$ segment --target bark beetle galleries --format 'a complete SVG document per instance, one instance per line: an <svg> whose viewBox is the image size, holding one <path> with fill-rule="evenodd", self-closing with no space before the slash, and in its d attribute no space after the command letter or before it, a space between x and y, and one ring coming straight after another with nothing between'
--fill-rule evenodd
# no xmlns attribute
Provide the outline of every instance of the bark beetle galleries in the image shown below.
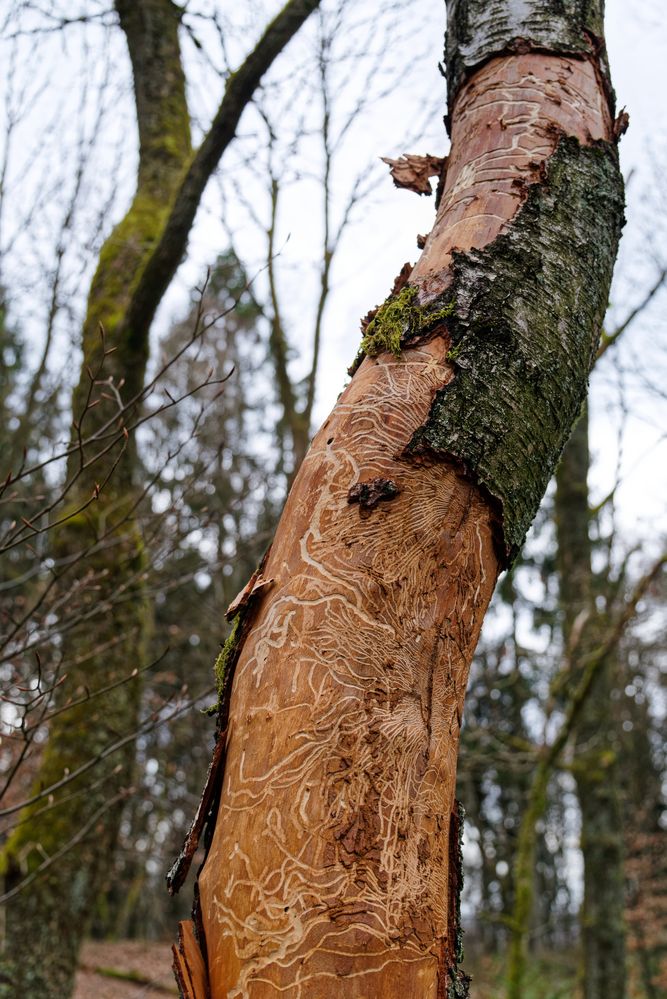
<svg viewBox="0 0 667 999"><path fill-rule="evenodd" d="M445 185L436 222L410 278L425 300L440 295L450 279L451 252L479 249L491 243L508 226L523 203L529 186L542 180L540 168L554 152L561 134L576 137L583 144L612 138L612 119L605 97L601 94L594 65L588 61L538 53L491 59L459 92L452 121L452 146L448 161Z"/></svg>
<svg viewBox="0 0 667 999"><path fill-rule="evenodd" d="M551 411L561 406L559 379L564 379L569 410L583 390L622 215L609 111L593 60L583 55L587 36L581 24L575 34L583 40L575 58L533 52L496 58L482 46L483 64L458 92L452 120L452 150L438 220L410 280L424 307L455 300L451 315L429 339L364 360L310 449L292 489L264 572L275 584L258 598L257 617L240 650L231 698L227 757L217 819L199 884L211 996L232 999L318 998L338 989L345 998L460 995L465 983L452 965L453 922L450 832L459 726L469 663L501 563L494 541L496 509L489 492L502 500L506 545L512 551L537 493L532 466L555 463L566 424L550 425L536 455L511 445L505 453L509 479L498 443L511 425L540 420L539 395ZM379 479L392 481L401 492L377 514L362 521L348 503L350 487ZM510 509L501 490L506 480L526 495L521 509ZM550 5L524 0L506 10L532 13ZM449 5L455 18L485 7L461 2ZM518 293L528 281L530 298ZM474 475L461 475L461 461Z"/></svg>
<svg viewBox="0 0 667 999"><path fill-rule="evenodd" d="M268 996L300 982L303 995L323 995L335 979L344 979L346 996L382 995L387 981L409 994L435 996L439 944L447 931L448 839L460 714L467 676L467 665L496 576L492 516L475 487L443 462L431 467L405 463L394 455L425 418L434 391L449 377L449 367L436 362L429 342L396 363L390 354L364 364L315 440L294 485L265 570L275 585L262 601L237 663L223 791L211 848L199 882L213 996ZM362 521L347 497L361 469L364 479L391 479L401 491L378 515Z"/></svg>

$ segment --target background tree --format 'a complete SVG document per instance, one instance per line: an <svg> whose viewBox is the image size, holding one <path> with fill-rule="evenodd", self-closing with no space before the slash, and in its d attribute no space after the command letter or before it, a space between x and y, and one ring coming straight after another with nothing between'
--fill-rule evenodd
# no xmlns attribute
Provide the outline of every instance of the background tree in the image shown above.
<svg viewBox="0 0 667 999"><path fill-rule="evenodd" d="M105 242L91 287L83 330L83 367L73 398L73 426L63 498L69 503L53 529L56 558L65 559L84 548L93 584L85 597L89 610L67 637L69 682L76 692L88 690L94 676L96 703L91 713L87 698L52 717L48 742L27 808L4 849L2 863L9 906L2 984L7 993L41 996L66 994L71 990L78 948L114 844L134 757L132 741L121 734L137 724L140 701L139 667L145 664L149 608L145 597L142 547L134 515L141 487L133 429L139 417L148 351L148 334L155 311L180 261L204 189L263 74L318 3L314 0L290 0L267 28L255 49L228 82L219 109L198 150L193 156L178 33L182 10L169 0L148 0L140 4L118 1L115 6L132 61L140 149L136 193L127 214ZM80 779L92 759L98 761L95 791ZM49 508L27 525L28 533L42 534ZM35 940L34 962L25 962L21 946L28 936ZM111 618L100 614L111 595L120 595ZM90 615L96 619L96 649L90 650ZM41 807L47 794L60 800L45 814ZM29 877L31 892L18 890Z"/></svg>
<svg viewBox="0 0 667 999"><path fill-rule="evenodd" d="M560 601L556 600L556 565L547 529L553 514L547 501L526 557L499 589L498 597L510 600L512 614L495 639L496 674L491 671L481 696L501 701L508 669L503 667L503 656L516 664L524 679L552 677L550 700L539 696L539 687L523 685L522 718L546 711L545 732L551 725L549 714L565 712L578 736L566 762L551 754L552 764L563 766L581 782L583 859L588 896L581 914L581 949L585 995L594 992L606 978L605 995L625 991L625 961L618 959L623 950L626 883L622 860L623 826L633 825L611 773L620 767L627 775L640 767L635 786L646 792L647 774L657 774L650 752L618 751L624 743L623 727L632 732L632 725L617 706L645 686L639 677L637 689L623 680L627 640L617 626L619 612L629 627L637 613L637 591L643 594L665 559L658 558L633 595L628 574L628 554L616 526L605 536L600 519L613 501L619 482L596 509L592 508L586 481L589 467L587 415L581 418L566 448L558 470L556 500ZM462 791L464 802L473 801L469 819L475 824L482 857L481 877L495 878L494 861L484 864L486 843L493 859L502 838L485 821L485 798L491 822L512 823L511 809L494 810L496 785L508 782L518 795L522 826L517 850L507 863L507 852L498 851L505 871L513 867L516 890L509 908L502 909L497 926L513 926L514 942L508 982L509 996L529 995L525 949L530 939L544 951L544 932L556 916L562 926L563 917L544 890L539 852L549 841L555 898L568 898L567 866L554 869L554 844L567 828L567 816L562 814L562 794L555 772L547 785L548 771L540 763L528 795L524 773L535 768L530 742L517 738L520 728L506 705L493 730L486 732L485 711L474 698L468 705L467 753L463 756ZM662 270L638 305L630 310L613 332L603 334L598 359L612 347L648 306L664 281ZM517 643L517 624L527 614L533 636L546 627L545 655ZM518 597L522 590L531 587L530 570L539 566L545 589L538 601ZM608 651L598 659L595 678L583 701L579 701L582 680L605 643ZM480 810L479 795L472 796L466 768L475 767L476 785L485 788ZM548 813L559 801L561 818L554 828ZM660 794L645 794L661 814ZM563 728L552 744L565 747ZM650 714L645 713L644 736L651 730ZM505 761L502 756L511 746L516 752ZM570 714L578 701L580 714Z"/></svg>
<svg viewBox="0 0 667 999"><path fill-rule="evenodd" d="M86 799L99 801L101 809L120 809L117 806L129 801L122 828L124 836L130 816L137 816L129 822L140 826L143 818L154 831L153 844L167 854L165 823L156 811L149 815L150 801L139 803L131 801L137 790L129 783L129 766L118 769L118 755L124 750L128 761L134 757L134 744L138 743L140 763L152 770L155 756L145 756L154 739L159 746L170 742L171 735L165 736L165 726L172 723L176 729L179 714L194 703L200 703L208 687L210 697L210 680L204 684L189 682L187 693L177 679L182 670L169 669L174 656L164 648L165 639L176 637L171 625L168 636L160 635L154 640L155 655L150 634L147 636L145 659L133 668L123 662L124 672L107 686L113 689L117 705L122 704L124 692L120 689L128 683L139 689L139 674L144 675L152 665L152 676L144 694L139 695L124 715L118 710L116 738L106 743L100 752L92 752L90 745L86 746L84 739L77 739L80 766L62 775L63 799L57 794L49 804L49 793L54 791L53 785L44 787L44 774L35 776L37 749L44 742L45 728L50 723L55 734L59 729L65 730L74 710L81 718L98 716L108 691L106 687L95 687L91 683L91 654L101 662L104 659L104 669L109 669L109 659L114 655L116 639L102 640L93 649L90 648L91 626L98 611L105 619L105 627L113 628L116 637L127 643L136 659L136 644L131 633L126 634L123 627L123 614L127 610L129 591L124 585L106 587L103 600L99 594L105 589L105 567L102 565L97 574L90 573L88 546L80 546L76 551L70 545L70 535L63 536L60 555L54 562L58 568L67 565L69 579L66 589L60 572L57 589L48 573L44 579L44 559L36 559L36 573L41 587L30 608L28 617L33 633L40 630L36 625L48 619L51 645L42 633L35 642L25 641L25 629L13 633L7 655L19 655L22 661L14 677L15 687L11 691L13 711L8 721L16 731L20 756L26 746L30 746L31 762L23 755L20 767L10 773L16 793L2 804L5 805L3 817L9 820L12 831L6 855L24 839L27 847L21 851L20 876L12 870L3 897L13 907L21 904L17 900L24 889L30 889L38 906L38 891L31 887L48 879L50 869L67 854L72 867L84 866L81 855L75 856L82 836L85 842L87 830L79 823L80 815L72 815L72 836L58 847L55 841L43 842L39 823L49 821L48 811L65 808L68 801L77 800L85 808ZM206 442L201 431L191 446L184 440L174 442L173 439L163 453L169 472L165 474L154 455L150 461L150 471L141 462L142 453L147 454L157 444L155 434L151 442L151 425L155 426L158 438L157 421L162 417L165 431L169 428L176 433L190 423L191 429L203 431L201 400L188 409L188 401L195 393L202 399L207 388L213 395L219 390L219 380L203 366L202 357L206 353L205 334L209 333L208 322L201 314L208 303L200 301L191 326L182 330L183 342L155 375L151 372L148 381L134 398L130 395L130 406L119 408L119 422L111 429L105 423L101 408L108 406L107 412L115 412L114 403L119 407L125 393L129 392L127 378L123 384L120 372L123 364L117 348L104 358L106 369L97 372L100 382L106 380L110 363L117 368L115 382L93 387L91 397L84 403L84 418L78 422L86 427L97 418L105 431L110 431L97 451L96 430L92 430L89 438L83 433L81 443L93 452L89 468L92 482L96 483L107 457L106 445L122 449L125 446L125 430L132 445L136 436L137 451L132 454L133 495L127 492L126 499L131 502L131 517L118 525L119 530L129 529L131 544L135 544L141 527L142 564L139 582L143 600L148 611L157 592L161 597L180 586L182 592L188 583L182 562L187 559L189 572L194 572L197 585L209 589L204 573L193 569L196 564L204 565L204 555L211 556L206 547L212 533L211 515L203 508L201 496L198 501L195 494L203 485L196 476L203 472L204 462L211 460L212 441L206 454ZM266 525L274 516L283 490L285 470L293 469L293 457L286 447L283 468L276 473L274 484L267 484L266 503L245 497L244 509L238 512L238 523L227 534L226 542L218 531L219 546L226 547L224 569L233 569L236 574L243 573L243 550L240 565L232 566L233 552L229 543L238 528L242 550L245 534L259 523L259 537L249 541L248 548L261 543ZM276 30L279 35L287 22L295 27L291 15L299 6L304 17L305 5L288 4L284 16L274 21L241 74L234 78L234 85L226 96L225 113L215 117L214 127L207 137L212 141L205 145L210 166L211 143L219 145L220 134L230 127L231 116L239 110L239 97L258 74L276 43ZM324 261L329 274L339 239L362 192L357 182L353 184L340 218L335 217L338 208L330 190L325 199L329 230ZM113 924L122 925L129 917L128 905L120 913L112 898L105 897L104 886L109 877L101 874L90 896L97 895L95 924L98 931ZM35 671L31 663L25 662L28 654L36 648L36 641L42 653L47 649L50 659L55 648L59 649L58 664L51 660L46 681L38 677L38 692L34 696L26 695L20 688L26 675L32 685ZM300 439L303 442L308 420L303 411L304 400L309 412L314 401L317 350L314 350L307 386L301 385L296 380L292 388L294 398L299 401ZM339 147L354 120L353 114L344 125L337 125L331 113L333 101L330 83L325 94L322 88L322 113L328 119L330 128L336 126L336 134L329 135L329 148L325 150L325 165ZM244 454L243 444L236 451L227 447L224 460L232 463L218 469L228 475L232 483L236 483L241 465L244 475L259 468L258 455ZM324 88L330 70L329 40L332 37L333 21L340 22L342 11L336 11L331 24L321 23L317 47L320 87ZM80 489L87 504L95 494L94 489L87 495L83 475L66 493L59 483L48 507L52 520L57 520L63 507L65 516L68 513L72 490ZM193 209L197 186L206 173L196 155L184 179L184 200L179 207L186 214ZM172 488L184 514L179 522L159 507L163 501L166 477L173 475ZM54 25L49 24L49 14L41 11L46 23L34 29L37 35L52 28L65 29L78 21L97 21L96 15L88 12L77 16L65 16ZM13 470L5 488L16 491L21 483L29 484L35 471L29 464ZM321 336L322 319L328 293L329 275L320 283L315 322L317 340ZM202 382L183 379L176 370L178 359L189 349L188 360L192 370L201 371ZM82 635L81 645L89 644L79 661L75 660L76 670L70 660L73 646L69 639L65 645L62 636ZM180 16L178 9L170 5L163 8L179 19L181 34L195 38L197 51L201 51L196 34L192 32L192 23ZM259 366L252 352L240 347L238 356L251 366L244 375L244 392L249 386L253 366ZM275 349L270 352L277 367L278 360L287 378L292 379L292 361L288 353L280 359ZM234 276L228 267L213 275L219 283L223 276L239 293L238 274ZM103 538L95 537L95 542L100 542L100 553L104 544L109 547L108 557L113 557L112 548L118 539L110 530ZM232 343L217 351L217 361L236 355ZM40 523L45 536L49 526L42 510L41 523L31 507L29 521ZM249 415L257 399L240 406L248 418L245 428L253 425L253 416ZM128 13L137 18L149 32L156 21L142 22L142 11L137 8ZM42 375L33 381L42 398L46 368L40 363ZM142 881L142 875L130 876L133 890L128 894L136 899L137 885ZM123 801L113 800L112 783L121 784ZM112 30L116 27L115 18L107 13L100 19ZM52 296L56 314L61 304L62 288ZM148 859L153 877L160 862L155 854ZM233 432L233 421L217 428L227 437ZM36 797L32 810L21 812L21 803ZM95 518L89 519L85 529L98 535ZM282 293L274 279L275 290L272 293L272 308ZM230 407L239 402L240 396L231 386ZM232 338L233 322L223 323L225 336ZM133 379L141 381L141 363L132 369ZM378 69L377 53L381 38L373 47L373 65ZM113 338L117 332L109 320L105 336ZM182 213L176 237L185 238ZM8 542L24 545L26 537L9 537ZM63 230L68 236L73 228L70 216ZM25 535L35 538L34 529L23 525ZM211 644L218 645L222 629L218 623L215 640ZM44 460L39 448L34 449L38 465ZM115 400L104 398L104 391L113 396L114 388L118 389ZM169 384L181 386L175 395L169 392ZM190 475L183 475L185 464L192 462ZM45 355L57 342L56 330ZM119 245L117 229L111 242L116 248ZM63 449L56 447L54 458L62 458ZM184 509L191 502L190 524ZM272 256L268 265L276 272L278 269ZM30 715L26 733L20 724ZM133 299L140 292L140 281L136 289L131 289ZM19 5L16 22L26 12ZM102 388L101 401L94 399L98 388ZM223 311L228 312L231 305L228 295ZM107 509L100 515L107 528ZM128 472L121 461L113 467ZM214 401L208 398L208 418ZM148 781L159 791L160 781ZM31 791L26 786L35 777L35 784ZM69 245L65 238L62 245L65 254ZM283 332L285 331L285 313L282 309ZM73 196L74 209L79 210L79 204ZM178 418L175 417L176 403L180 406ZM371 90L359 102L370 99ZM174 474L174 462L182 463ZM215 569L208 558L207 570ZM37 701L45 710L39 711L35 707ZM213 434L212 423L209 419L208 431ZM219 600L221 587L214 587ZM174 611L163 615L166 622ZM222 452L218 442L217 451L220 460ZM76 924L78 933L85 921ZM278 132L273 129L274 141L277 141ZM7 974L19 974L13 967ZM175 244L170 243L169 254L174 250ZM370 34L370 25L366 25L366 35ZM265 389L269 385L268 379L263 380ZM105 502L93 501L102 508ZM179 571L179 547L181 548L180 572ZM141 308L147 308L145 296ZM154 247L144 247L148 254ZM359 37L359 44L363 45L364 37ZM20 789L17 782L20 776L22 782ZM268 121L264 111L262 121ZM164 267L161 268L160 279L162 280ZM217 482L222 487L222 475ZM130 287L126 281L123 291ZM259 312L256 300L253 307ZM29 36L32 28L25 28ZM208 353L216 359L216 352ZM236 428L240 434L241 422ZM57 759L56 750L50 750ZM142 313L142 323L147 313ZM178 205L173 206L177 215ZM112 274L115 281L119 274ZM208 304L212 301L209 291ZM141 326L133 325L133 331ZM90 377L87 370L84 379ZM195 540L198 531L201 538ZM146 286L140 294L145 295ZM104 479L101 492L104 493ZM60 955L66 961L67 955Z"/></svg>

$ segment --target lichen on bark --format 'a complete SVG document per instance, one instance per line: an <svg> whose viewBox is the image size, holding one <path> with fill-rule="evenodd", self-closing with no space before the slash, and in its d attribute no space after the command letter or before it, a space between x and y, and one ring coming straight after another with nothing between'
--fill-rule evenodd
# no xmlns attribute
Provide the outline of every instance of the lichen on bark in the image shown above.
<svg viewBox="0 0 667 999"><path fill-rule="evenodd" d="M453 254L452 281L444 294L457 305L447 324L456 376L435 397L427 422L413 435L405 455L450 455L462 462L465 468L500 503L506 561L511 562L517 556L583 400L603 318L620 231L623 223L623 189L615 145L601 141L585 147L572 137L562 137L545 167L543 182L530 186L525 203L503 234L482 250Z"/></svg>

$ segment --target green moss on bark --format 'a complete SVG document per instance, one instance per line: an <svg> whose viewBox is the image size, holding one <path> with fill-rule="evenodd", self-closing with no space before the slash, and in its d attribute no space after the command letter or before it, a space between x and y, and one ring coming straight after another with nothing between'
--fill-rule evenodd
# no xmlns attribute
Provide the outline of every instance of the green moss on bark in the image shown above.
<svg viewBox="0 0 667 999"><path fill-rule="evenodd" d="M485 249L453 254L453 281L446 293L457 305L447 324L452 341L450 356L456 369L454 379L437 394L426 422L413 436L406 454L432 453L457 458L474 477L500 503L506 560L510 563L518 553L584 399L608 297L612 270L623 220L623 187L615 147L604 142L585 147L570 137L563 138L547 163L545 181L530 187L526 201L508 229Z"/></svg>
<svg viewBox="0 0 667 999"><path fill-rule="evenodd" d="M239 655L242 633L243 615L239 611L233 619L231 630L216 659L214 666L214 674L217 698L216 702L204 711L210 715L218 714L226 680Z"/></svg>
<svg viewBox="0 0 667 999"><path fill-rule="evenodd" d="M389 296L366 325L359 352L349 373L354 372L365 356L374 357L384 352L389 352L399 357L404 346L414 342L427 334L441 321L452 315L455 308L454 299L431 305L423 306L419 304L416 288L406 284L397 294Z"/></svg>

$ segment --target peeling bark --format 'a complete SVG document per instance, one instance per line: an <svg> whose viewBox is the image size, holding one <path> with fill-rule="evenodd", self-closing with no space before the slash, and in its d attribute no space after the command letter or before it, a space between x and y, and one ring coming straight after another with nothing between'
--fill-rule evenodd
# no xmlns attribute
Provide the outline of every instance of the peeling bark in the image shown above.
<svg viewBox="0 0 667 999"><path fill-rule="evenodd" d="M429 178L434 176L441 177L444 173L446 165L446 159L428 155L424 156L409 154L400 157L396 160L382 157L382 161L389 166L392 178L396 187L410 190L416 193L430 196L433 192Z"/></svg>
<svg viewBox="0 0 667 999"><path fill-rule="evenodd" d="M192 923L187 921L180 924L178 945L173 945L172 949L173 957L173 969L182 999L197 999L207 995L207 978L205 965L199 945L196 939Z"/></svg>
<svg viewBox="0 0 667 999"><path fill-rule="evenodd" d="M609 107L595 59L529 52L518 56L510 38L500 53L488 52L455 97L452 120L452 148L436 223L412 275L365 321L364 357L330 417L315 438L291 491L265 570L275 585L258 599L255 621L239 652L230 703L227 754L210 846L199 880L201 925L212 997L263 999L282 993L312 999L337 988L347 996L465 997L467 978L458 968L457 865L453 813L457 745L469 663L498 572L519 546L582 398L608 287L622 215L622 198ZM399 494L361 519L348 500L379 479L395 484ZM458 17L466 5L452 3L449 18Z"/></svg>

